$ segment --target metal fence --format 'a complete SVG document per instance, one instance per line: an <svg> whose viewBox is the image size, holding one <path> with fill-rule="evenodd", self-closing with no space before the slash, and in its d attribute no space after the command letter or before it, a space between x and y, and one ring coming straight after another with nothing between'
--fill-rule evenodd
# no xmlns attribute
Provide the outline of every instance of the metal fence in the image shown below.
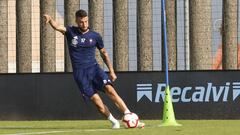
<svg viewBox="0 0 240 135"><path fill-rule="evenodd" d="M198 0L175 0L176 6L175 8L176 12L176 46L177 50L176 70L193 70L195 69L190 67L192 62L194 64L193 57L190 52L193 45L191 44L190 39L192 35L186 30L190 29L194 29L194 27L189 26L188 22L191 23L191 19L188 15L189 12L191 18L191 4L196 3L202 3ZM202 62L198 62L198 64L202 64L204 68L194 68L200 70L216 70L213 66L217 58L219 46L222 46L222 37L219 30L223 20L223 13L224 5L222 0L207 0L212 4L208 5L201 4L204 6L209 6L211 13L210 29L211 35L211 43L209 52L203 51L201 55L212 54L206 59L199 58ZM17 21L16 0L3 0L7 1L7 5L1 4L0 6L7 6L7 31L1 31L1 33L8 33L7 36L8 41L7 60L8 65L7 70L8 73L13 73L17 72L16 58L18 57L16 48L17 26ZM152 8L152 35L150 36L152 40L152 46L153 50L151 55L152 59L152 71L161 71L163 65L162 50L161 17L161 0L150 0ZM128 46L129 50L128 57L128 71L138 71L138 53L137 48L139 48L137 35L138 27L137 22L138 20L137 5L139 1L135 0L128 0ZM31 23L25 26L31 27L32 67L31 72L40 72L40 35L40 0L30 0L31 6ZM113 45L113 9L113 0L104 0L104 28L103 37L106 48L112 61L114 56ZM64 51L64 36L60 33L56 32L56 37L52 38L55 42L56 47L55 50L55 62L56 64L54 72L65 72L64 61L65 54ZM64 12L64 0L56 0L56 4L51 6L56 7L55 18L60 24L64 25L64 21L65 17ZM79 7L88 11L92 0L80 0L80 4ZM6 45L0 39L0 48ZM228 67L224 66L225 69L237 69L237 67ZM239 39L238 32L239 34L239 28L237 27L237 36L233 37ZM223 61L227 64L228 59L223 57ZM238 27L238 18L239 10L237 10L237 25ZM211 62L205 65L204 61L209 61L211 58ZM201 18L204 20L195 20L203 23L205 18ZM228 52L224 52L223 56L228 56ZM222 48L226 50L232 50L225 47ZM205 22L200 25L207 25ZM239 9L239 3L236 8ZM206 31L202 31L204 35ZM169 37L169 41L173 38ZM203 36L202 40L206 40ZM230 55L236 57L238 55ZM0 60L4 58L0 56ZM234 58L234 60L238 60L238 58ZM237 4L240 1L236 0ZM105 66L104 69L108 70ZM201 31L197 32L201 34ZM236 1L234 0L230 2Z"/></svg>

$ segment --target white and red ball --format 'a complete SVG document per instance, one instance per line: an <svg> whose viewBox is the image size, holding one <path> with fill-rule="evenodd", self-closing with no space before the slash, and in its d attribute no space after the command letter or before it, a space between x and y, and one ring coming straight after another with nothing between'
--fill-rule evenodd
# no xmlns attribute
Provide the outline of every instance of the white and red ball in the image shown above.
<svg viewBox="0 0 240 135"><path fill-rule="evenodd" d="M123 116L122 120L123 124L125 127L126 128L136 128L137 127L139 122L139 118L137 114L130 112L132 113L128 113Z"/></svg>

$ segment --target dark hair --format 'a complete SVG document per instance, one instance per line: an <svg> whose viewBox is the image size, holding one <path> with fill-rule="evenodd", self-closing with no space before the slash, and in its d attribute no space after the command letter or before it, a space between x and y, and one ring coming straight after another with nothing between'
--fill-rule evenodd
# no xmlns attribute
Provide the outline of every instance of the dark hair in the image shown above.
<svg viewBox="0 0 240 135"><path fill-rule="evenodd" d="M82 17L80 18L84 17L87 17L88 15L86 11L81 9L77 11L76 10L75 17Z"/></svg>

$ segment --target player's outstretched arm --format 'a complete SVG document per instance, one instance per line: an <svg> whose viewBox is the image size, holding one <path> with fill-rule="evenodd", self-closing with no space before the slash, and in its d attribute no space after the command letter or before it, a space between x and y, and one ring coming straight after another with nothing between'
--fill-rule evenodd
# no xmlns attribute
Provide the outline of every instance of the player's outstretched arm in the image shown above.
<svg viewBox="0 0 240 135"><path fill-rule="evenodd" d="M48 24L49 23L52 27L54 29L62 33L63 34L65 34L66 30L66 28L58 23L54 20L53 20L51 16L47 14L44 14L43 16L45 19L45 23Z"/></svg>
<svg viewBox="0 0 240 135"><path fill-rule="evenodd" d="M117 77L114 71L113 67L111 63L111 61L107 52L105 48L101 48L103 49L100 49L100 53L102 58L104 62L107 66L109 70L110 79L113 81L114 81L118 78Z"/></svg>

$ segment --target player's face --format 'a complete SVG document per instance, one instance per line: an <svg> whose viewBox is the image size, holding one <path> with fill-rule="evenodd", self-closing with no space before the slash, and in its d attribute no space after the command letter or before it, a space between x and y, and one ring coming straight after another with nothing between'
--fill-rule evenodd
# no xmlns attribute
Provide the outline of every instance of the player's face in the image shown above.
<svg viewBox="0 0 240 135"><path fill-rule="evenodd" d="M84 32L88 30L89 25L88 21L88 17L77 17L76 20L76 22L81 31Z"/></svg>

